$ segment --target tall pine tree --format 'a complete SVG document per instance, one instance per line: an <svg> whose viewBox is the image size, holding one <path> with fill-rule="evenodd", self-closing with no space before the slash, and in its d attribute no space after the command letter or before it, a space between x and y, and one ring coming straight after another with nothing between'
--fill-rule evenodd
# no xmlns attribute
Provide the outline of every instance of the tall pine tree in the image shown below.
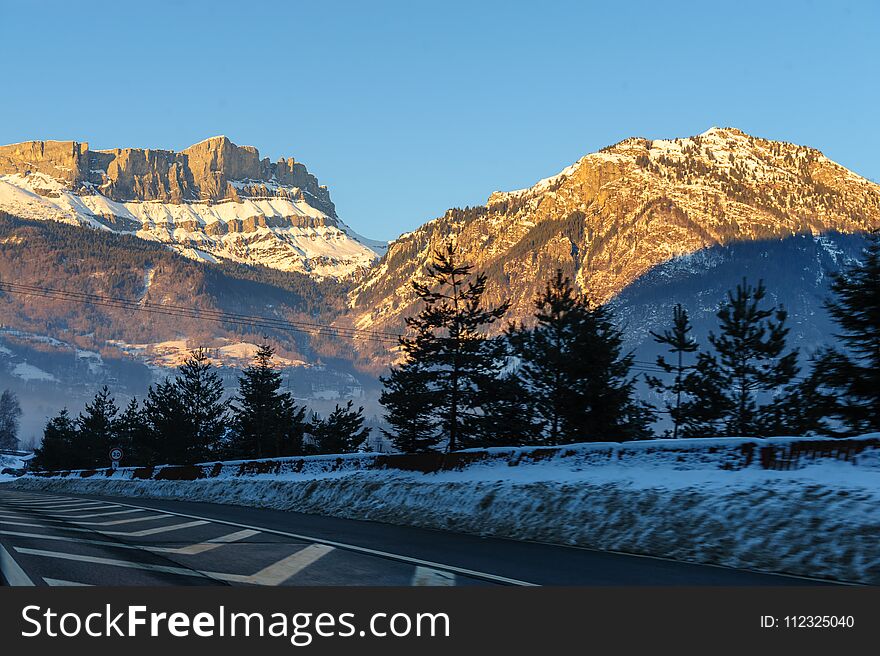
<svg viewBox="0 0 880 656"><path fill-rule="evenodd" d="M35 449L34 456L31 466L35 469L43 471L56 471L77 468L81 465L77 458L76 446L77 428L67 409L64 408L46 424L41 445Z"/></svg>
<svg viewBox="0 0 880 656"><path fill-rule="evenodd" d="M685 391L685 384L686 374L694 367L684 363L684 356L697 350L698 346L691 333L692 328L686 311L680 304L676 304L673 309L673 319L672 328L659 333L650 332L656 342L667 346L674 359L674 363L669 363L662 354L657 356L656 363L665 373L673 376L672 382L668 383L655 376L646 375L646 381L651 388L661 394L669 394L674 401L665 403L666 410L674 426L671 435L672 439L678 439L683 418L681 413L682 395Z"/></svg>
<svg viewBox="0 0 880 656"><path fill-rule="evenodd" d="M77 458L81 461L81 467L103 467L110 466L109 451L115 445L116 435L116 419L118 412L118 408L108 387L104 386L96 395L91 403L87 404L77 420L78 433L76 441Z"/></svg>
<svg viewBox="0 0 880 656"><path fill-rule="evenodd" d="M206 351L200 348L192 352L179 368L179 374L175 381L182 405L186 412L186 418L190 431L186 462L195 462L217 456L227 430L228 424L226 405L222 402L224 391L222 380L214 369Z"/></svg>
<svg viewBox="0 0 880 656"><path fill-rule="evenodd" d="M622 440L647 437L652 414L646 406L634 398L634 379L629 375L633 354L622 355L622 335L614 326L612 313L607 306L592 305L584 295L576 293L569 279L559 270L535 303L535 327L510 326L507 332L513 351L520 360L519 374L531 397L535 414L544 422L544 442L551 445L583 441Z"/></svg>
<svg viewBox="0 0 880 656"><path fill-rule="evenodd" d="M812 405L815 428L824 432L852 434L880 431L880 233L874 232L868 239L868 243L862 260L834 276L832 287L834 298L828 301L827 308L840 330L835 336L843 348L825 347L814 356L812 371L804 386L807 392L813 391L815 401Z"/></svg>
<svg viewBox="0 0 880 656"><path fill-rule="evenodd" d="M447 450L454 450L463 446L478 446L480 437L475 417L480 415L479 401L484 394L483 386L499 371L499 366L484 334L485 328L502 317L509 307L509 301L492 308L484 308L481 303L487 280L485 274L474 275L472 266L460 262L452 241L435 251L427 272L429 283L412 282L413 288L425 305L417 316L407 318L406 322L413 334L399 339L404 360L387 381L394 382L397 392L388 389L383 401L391 417L418 416L419 426L427 426L430 418L436 420L447 439ZM425 404L414 404L407 400L400 384L407 378L425 386L430 392L430 397Z"/></svg>
<svg viewBox="0 0 880 656"><path fill-rule="evenodd" d="M714 349L712 354L701 353L695 368L685 379L685 390L693 399L682 406L685 435L689 437L719 434L730 436L763 436L781 429L777 401L788 390L797 374L797 348L785 353L788 330L786 324L787 314L782 307L761 308L767 289L761 280L755 288L744 280L734 291L728 292L727 299L718 310L719 333L710 332L709 341Z"/></svg>
<svg viewBox="0 0 880 656"><path fill-rule="evenodd" d="M273 364L274 350L269 344L262 344L259 348L252 364L244 370L239 380L239 390L233 405L233 424L235 433L232 445L232 455L239 457L276 457L302 454L303 450L303 437L305 430L305 408L296 406L290 394L281 390L282 374Z"/></svg>

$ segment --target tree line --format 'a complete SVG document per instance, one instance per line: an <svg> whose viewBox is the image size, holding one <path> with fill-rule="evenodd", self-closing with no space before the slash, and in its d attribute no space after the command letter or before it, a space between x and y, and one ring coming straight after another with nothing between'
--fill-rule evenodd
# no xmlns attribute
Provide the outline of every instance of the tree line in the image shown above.
<svg viewBox="0 0 880 656"><path fill-rule="evenodd" d="M649 426L665 413L673 426L663 436L673 437L802 435L813 434L844 436L880 430L880 236L871 234L863 260L834 275L827 309L839 328L837 346L824 346L809 358L807 375L801 376L798 350L786 348L789 329L785 308L767 304L765 284L744 281L728 294L717 310L718 330L710 332L704 348L695 340L686 310L679 304L673 308L670 328L650 334L670 352L657 358L658 375L645 375L646 382L665 402L658 408L637 397L632 353L622 352L623 339L610 306L594 303L558 270L535 301L531 324L509 323L498 337L488 337L486 327L503 319L510 303L487 307L481 303L487 277L460 261L452 243L435 252L427 271L428 283L412 283L424 309L406 322L410 333L399 340L399 361L382 380L388 436L399 451L410 452L501 445L555 445L576 442L653 438Z"/></svg>
<svg viewBox="0 0 880 656"><path fill-rule="evenodd" d="M413 289L423 303L420 313L406 319L408 332L399 339L397 361L381 379L387 428L381 429L398 451L409 453L482 447L644 439L655 436L651 427L663 413L670 418L665 437L754 436L822 434L844 436L880 430L880 236L871 235L863 260L834 275L827 309L838 327L837 345L819 348L801 376L798 350L787 348L787 313L783 307L768 304L765 284L744 281L728 293L717 310L718 327L701 346L694 337L686 309L676 304L668 327L651 335L669 352L656 358L657 375L645 375L645 382L664 402L657 408L637 396L633 354L624 352L622 333L609 306L594 302L558 270L535 301L530 322L510 322L494 337L487 328L503 320L510 302L488 307L483 301L488 277L461 260L452 242L434 252L425 282L412 281ZM281 390L281 372L273 365L273 348L262 344L252 365L243 371L235 399L224 403L222 382L202 349L192 353L174 378L150 387L142 405L135 400L120 411L106 386L76 419L65 410L48 422L35 466L50 469L106 465L109 447L122 446L133 464L190 463L218 459L275 457L316 453L347 453L361 448L368 435L362 410L348 401L324 418L311 414Z"/></svg>
<svg viewBox="0 0 880 656"><path fill-rule="evenodd" d="M204 349L194 350L179 368L177 375L149 388L143 404L134 399L124 408L119 408L110 390L105 385L76 418L64 409L47 422L41 446L36 449L33 467L45 470L103 467L108 465L110 448L123 448L126 463L135 465L186 464L223 459L245 459L356 451L369 435L362 407L355 408L350 400L323 418L314 412L308 417L306 407L296 405L290 393L282 390L282 374L273 364L274 348L265 344L260 346L253 362L241 375L237 395L229 402L225 401L222 381Z"/></svg>

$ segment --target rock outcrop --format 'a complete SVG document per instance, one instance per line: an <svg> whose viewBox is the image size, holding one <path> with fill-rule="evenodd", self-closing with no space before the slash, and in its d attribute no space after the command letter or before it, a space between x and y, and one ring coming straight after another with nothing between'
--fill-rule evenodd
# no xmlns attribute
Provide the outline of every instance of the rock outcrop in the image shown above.
<svg viewBox="0 0 880 656"><path fill-rule="evenodd" d="M166 242L188 256L204 259L218 258L308 273L321 277L345 277L371 264L384 245L360 237L339 220L328 190L300 163L291 158L272 162L252 146L238 146L224 136L210 138L181 151L131 148L91 151L86 143L73 142L35 141L0 147L0 209L21 218L50 219L137 234L142 237Z"/></svg>

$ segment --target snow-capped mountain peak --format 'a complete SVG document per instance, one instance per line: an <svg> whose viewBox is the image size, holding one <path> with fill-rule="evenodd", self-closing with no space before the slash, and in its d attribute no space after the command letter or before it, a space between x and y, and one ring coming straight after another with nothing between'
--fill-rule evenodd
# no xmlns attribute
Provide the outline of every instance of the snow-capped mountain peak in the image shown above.
<svg viewBox="0 0 880 656"><path fill-rule="evenodd" d="M340 279L368 266L384 251L385 243L365 239L339 220L328 191L302 164L291 158L271 162L252 146L238 146L221 134L179 151L130 148L92 151L85 142L32 141L0 147L0 210L21 218L48 219L135 235L145 239L163 242L187 256L208 261L227 260Z"/></svg>

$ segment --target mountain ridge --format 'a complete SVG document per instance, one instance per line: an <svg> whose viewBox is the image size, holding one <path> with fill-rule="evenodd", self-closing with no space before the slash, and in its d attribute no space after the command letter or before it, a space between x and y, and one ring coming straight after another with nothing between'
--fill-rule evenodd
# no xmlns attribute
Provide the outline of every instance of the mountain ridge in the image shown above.
<svg viewBox="0 0 880 656"><path fill-rule="evenodd" d="M252 146L238 146L223 135L206 139L180 151L137 148L90 150L87 141L33 141L0 146L0 209L21 218L48 219L136 235L142 238L163 242L195 260L221 259L307 273L316 277L344 278L369 265L383 252L384 243L362 238L339 219L328 189L301 163L289 157L272 162Z"/></svg>
<svg viewBox="0 0 880 656"><path fill-rule="evenodd" d="M763 239L783 239L792 235L861 232L880 227L880 186L832 161L813 148L753 137L738 129L714 127L697 136L666 140L631 137L587 155L558 173L526 189L492 193L484 205L462 209L455 208L389 244L388 252L350 292L348 322L361 328L401 328L404 316L412 313L416 299L408 281L422 279L431 251L447 239L455 240L465 260L488 275L487 302L512 299L511 317L519 321L530 316L532 300L551 271L560 268L597 302L607 302L654 267L679 257L719 245Z"/></svg>

